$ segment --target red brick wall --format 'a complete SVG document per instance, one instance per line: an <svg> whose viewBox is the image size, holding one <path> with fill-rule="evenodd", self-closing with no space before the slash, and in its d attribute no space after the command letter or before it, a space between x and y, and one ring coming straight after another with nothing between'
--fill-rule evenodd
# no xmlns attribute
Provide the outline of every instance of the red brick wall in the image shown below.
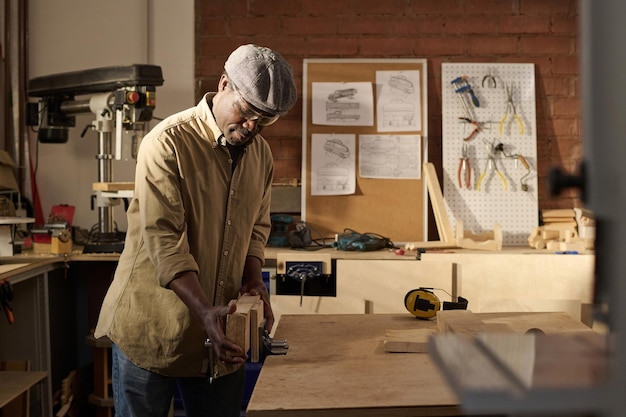
<svg viewBox="0 0 626 417"><path fill-rule="evenodd" d="M578 53L579 49L577 0L196 0L196 65L197 97L209 90L214 90L225 59L232 50L244 43L255 43L276 49L292 64L300 90L302 85L302 59L307 58L427 58L428 64L429 160L441 167L441 62L492 62L534 63L536 71L536 91L539 194L539 209L581 207L577 191L571 190L554 199L549 196L547 179L550 168L558 165L571 173L577 173L582 156L581 119ZM264 132L273 150L275 158L275 183L301 177L302 104L300 100L290 113Z"/></svg>

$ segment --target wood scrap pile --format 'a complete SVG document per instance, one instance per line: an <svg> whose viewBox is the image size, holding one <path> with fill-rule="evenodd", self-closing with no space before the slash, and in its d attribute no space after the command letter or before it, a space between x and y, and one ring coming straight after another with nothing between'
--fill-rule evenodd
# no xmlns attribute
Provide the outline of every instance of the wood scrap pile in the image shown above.
<svg viewBox="0 0 626 417"><path fill-rule="evenodd" d="M542 225L534 229L528 238L529 246L536 249L545 249L553 251L580 251L593 249L594 245L594 238L595 222L591 213L587 210L579 209L556 209L542 210L541 215L542 221ZM582 231L585 235L580 235Z"/></svg>

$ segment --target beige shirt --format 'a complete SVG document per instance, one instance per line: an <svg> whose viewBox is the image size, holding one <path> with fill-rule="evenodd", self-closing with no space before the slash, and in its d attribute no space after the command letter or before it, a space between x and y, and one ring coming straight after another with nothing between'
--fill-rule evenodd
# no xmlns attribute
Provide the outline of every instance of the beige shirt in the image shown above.
<svg viewBox="0 0 626 417"><path fill-rule="evenodd" d="M246 255L256 256L264 263L264 249L270 230L269 208L273 168L272 153L267 143L259 134L246 148L234 171L228 149L216 142L221 134L208 103L214 95L208 93L197 106L168 117L147 134L141 144L137 159L134 196L127 211L128 227L124 250L120 257L113 281L105 297L95 333L96 338L106 335L138 366L161 374L175 376L201 376L207 371L207 354L204 348L206 334L185 305L167 286L178 273L191 270L198 272L200 284L211 302L219 307L238 297ZM236 369L217 363L218 377Z"/></svg>

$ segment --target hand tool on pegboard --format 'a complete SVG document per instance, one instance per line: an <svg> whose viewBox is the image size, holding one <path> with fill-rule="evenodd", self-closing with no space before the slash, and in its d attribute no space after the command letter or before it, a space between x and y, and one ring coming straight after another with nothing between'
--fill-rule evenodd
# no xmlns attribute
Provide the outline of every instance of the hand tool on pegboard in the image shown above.
<svg viewBox="0 0 626 417"><path fill-rule="evenodd" d="M505 85L506 96L505 111L504 115L501 120L499 127L499 132L502 136L504 126L508 119L509 115L518 123L519 127L519 134L524 134L524 126L522 121L520 117L518 116L513 98L514 88L513 83Z"/></svg>
<svg viewBox="0 0 626 417"><path fill-rule="evenodd" d="M489 142L485 141L485 146L487 153L487 159L485 167L478 180L477 185L477 190L480 191L483 181L488 174L495 172L501 181L503 185L503 189L507 191L507 183L506 179L497 166L495 158L495 153L499 151L503 151L503 143L494 146L493 142Z"/></svg>
<svg viewBox="0 0 626 417"><path fill-rule="evenodd" d="M487 74L483 77L482 82L482 87L495 88L497 87L497 82L495 77L493 74L493 68L489 67L488 70Z"/></svg>
<svg viewBox="0 0 626 417"><path fill-rule="evenodd" d="M466 93L469 95L472 103L475 107L480 107L480 103L471 86L466 75L463 75L452 80L451 82L455 89L455 93L461 94Z"/></svg>
<svg viewBox="0 0 626 417"><path fill-rule="evenodd" d="M460 159L457 174L458 185L461 189L463 188L470 189L471 181L471 173L470 162L468 156L468 145L465 143L463 143L462 150L462 155Z"/></svg>
<svg viewBox="0 0 626 417"><path fill-rule="evenodd" d="M521 190L525 192L529 191L529 187L527 183L528 178L531 174L531 169L530 165L524 156L520 154L509 154L504 151L504 145L502 145L502 153L506 158L515 160L516 168L518 163L527 171L520 177L520 186Z"/></svg>

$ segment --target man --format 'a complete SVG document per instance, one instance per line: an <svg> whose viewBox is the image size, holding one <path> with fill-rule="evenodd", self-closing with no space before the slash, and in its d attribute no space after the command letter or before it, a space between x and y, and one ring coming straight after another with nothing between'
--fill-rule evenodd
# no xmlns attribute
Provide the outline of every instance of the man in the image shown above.
<svg viewBox="0 0 626 417"><path fill-rule="evenodd" d="M127 238L113 281L105 297L95 333L96 338L106 335L113 341L113 387L116 417L167 416L176 383L180 389L187 416L239 416L244 385L246 352L223 335L226 315L236 310L235 299L242 293L260 294L265 303L266 329L271 329L274 320L261 270L264 259L264 249L271 226L269 212L273 167L272 152L260 132L290 110L296 102L296 89L291 68L281 55L267 48L249 44L238 47L227 59L216 93L207 93L197 106L171 116L161 122L143 139L137 159L134 197L129 205ZM204 349L207 337L213 349Z"/></svg>

